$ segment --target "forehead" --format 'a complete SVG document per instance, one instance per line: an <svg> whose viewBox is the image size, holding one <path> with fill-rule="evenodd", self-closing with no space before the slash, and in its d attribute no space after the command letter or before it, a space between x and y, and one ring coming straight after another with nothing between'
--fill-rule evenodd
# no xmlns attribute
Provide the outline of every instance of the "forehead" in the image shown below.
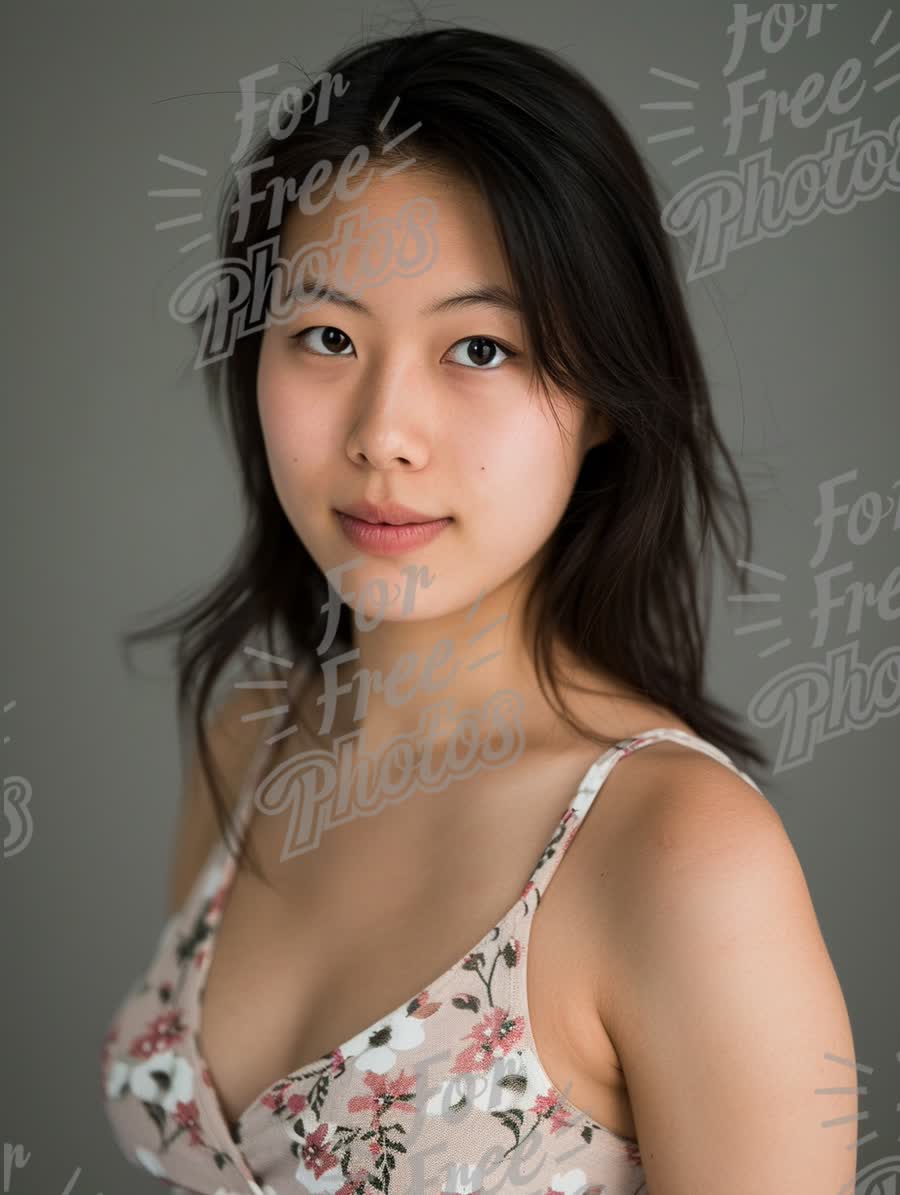
<svg viewBox="0 0 900 1195"><path fill-rule="evenodd" d="M371 160L347 185L346 198L334 190L336 169L318 192L314 193L312 203L292 203L281 227L279 255L297 262L315 246L321 247L333 263L339 242L347 246L346 260L352 260L367 242L371 247L379 241L379 257L391 236L394 253L399 249L411 221L428 219L428 235L435 243L435 252L429 272L451 271L500 282L508 280L506 264L490 207L473 182L448 172L410 167L387 174L381 164ZM311 211L321 200L327 198L318 211Z"/></svg>

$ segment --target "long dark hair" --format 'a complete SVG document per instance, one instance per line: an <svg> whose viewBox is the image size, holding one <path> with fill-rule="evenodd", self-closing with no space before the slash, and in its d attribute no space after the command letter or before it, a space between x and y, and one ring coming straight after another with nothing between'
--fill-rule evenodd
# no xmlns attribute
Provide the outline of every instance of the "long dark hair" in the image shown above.
<svg viewBox="0 0 900 1195"><path fill-rule="evenodd" d="M416 167L449 172L476 184L495 216L542 392L557 388L611 421L615 434L586 453L568 508L540 554L540 569L526 599L526 620L541 692L548 681L562 719L604 747L613 742L574 720L560 693L551 646L558 639L587 667L611 673L727 752L749 773L766 758L732 713L704 693L705 642L711 599L698 583L711 581L709 546L717 542L743 594L747 577L734 566L735 553L749 559L753 527L741 478L713 419L708 386L651 180L624 126L590 82L552 53L504 36L453 26L373 40L339 54L303 93L303 116L286 136L266 134L248 154L254 193L270 195L280 179L302 182L323 159L336 170L356 146L365 146L379 166L415 157ZM224 834L229 827L203 722L217 678L255 637L269 652L308 666L322 641L329 582L299 540L276 495L269 470L255 398L262 329L239 334L227 352L204 367L212 409L226 424L241 475L247 517L242 540L220 581L179 615L123 636L127 644L177 632L178 720L193 710L193 729ZM250 250L273 236L268 206L255 203L242 230L237 177L223 197L219 215L220 259L249 264ZM342 603L333 654L352 649L351 609ZM735 485L732 494L716 473L716 452ZM223 311L221 290L202 324ZM724 528L742 536L737 553ZM399 96L391 122L379 127ZM391 147L400 130L413 132ZM327 120L313 120L330 103Z"/></svg>

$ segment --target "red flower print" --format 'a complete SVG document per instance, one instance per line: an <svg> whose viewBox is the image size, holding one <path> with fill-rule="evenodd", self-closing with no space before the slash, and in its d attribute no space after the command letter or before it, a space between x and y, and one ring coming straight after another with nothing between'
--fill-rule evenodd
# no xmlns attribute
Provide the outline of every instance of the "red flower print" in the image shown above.
<svg viewBox="0 0 900 1195"><path fill-rule="evenodd" d="M284 1103L284 1096L283 1089L277 1089L273 1092L268 1093L261 1099L261 1104L271 1110L276 1111L282 1107Z"/></svg>
<svg viewBox="0 0 900 1195"><path fill-rule="evenodd" d="M636 1143L631 1143L628 1147L626 1155L628 1161L635 1165L640 1165L642 1161L638 1146Z"/></svg>
<svg viewBox="0 0 900 1195"><path fill-rule="evenodd" d="M551 1134L556 1132L563 1128L569 1128L573 1122L571 1114L560 1106L553 1115L550 1122L550 1130Z"/></svg>
<svg viewBox="0 0 900 1195"><path fill-rule="evenodd" d="M202 1078L206 1085L212 1088L213 1086L212 1078L209 1070L204 1067L202 1071Z"/></svg>
<svg viewBox="0 0 900 1195"><path fill-rule="evenodd" d="M529 880L522 891L519 898L524 901L527 897L530 892L535 886L533 881Z"/></svg>
<svg viewBox="0 0 900 1195"><path fill-rule="evenodd" d="M347 1103L348 1112L367 1111L372 1112L372 1125L376 1128L380 1126L380 1117L395 1107L410 1112L415 1112L409 1098L414 1092L415 1076L409 1076L402 1070L396 1079L388 1081L383 1076L371 1071L366 1072L363 1080L373 1093L371 1096L354 1096Z"/></svg>
<svg viewBox="0 0 900 1195"><path fill-rule="evenodd" d="M276 1086L265 1094L260 1101L262 1105L276 1112L284 1108L293 1116L297 1115L307 1107L307 1100L305 1096L298 1094L287 1096L287 1092L291 1085L291 1080L279 1082Z"/></svg>
<svg viewBox="0 0 900 1195"><path fill-rule="evenodd" d="M228 887L227 883L220 886L214 895L206 911L204 919L208 925L214 924L218 919L223 907Z"/></svg>
<svg viewBox="0 0 900 1195"><path fill-rule="evenodd" d="M485 1015L480 1023L472 1028L466 1037L473 1039L474 1044L465 1049L457 1056L451 1069L450 1074L463 1074L475 1071L482 1072L490 1070L497 1056L506 1055L518 1044L523 1035L524 1017L510 1017L508 1010L501 1008L493 1008Z"/></svg>
<svg viewBox="0 0 900 1195"><path fill-rule="evenodd" d="M203 1140L199 1125L199 1111L196 1102L192 1100L188 1103L179 1101L176 1106L174 1118L179 1125L189 1130L190 1140L191 1145L203 1145Z"/></svg>
<svg viewBox="0 0 900 1195"><path fill-rule="evenodd" d="M530 1111L540 1117L546 1117L552 1114L557 1105L557 1098L550 1091L545 1095L538 1095Z"/></svg>
<svg viewBox="0 0 900 1195"><path fill-rule="evenodd" d="M305 1166L312 1171L317 1179L338 1162L336 1155L330 1152L324 1144L324 1140L327 1133L327 1124L320 1124L314 1131L306 1135L304 1144L300 1152L300 1156Z"/></svg>
<svg viewBox="0 0 900 1195"><path fill-rule="evenodd" d="M332 1074L336 1074L345 1066L345 1058L339 1046L331 1055L331 1068Z"/></svg>
<svg viewBox="0 0 900 1195"><path fill-rule="evenodd" d="M562 1106L556 1093L551 1089L546 1094L537 1097L534 1104L530 1110L539 1117L550 1120L550 1132L555 1133L561 1129L570 1127L573 1122L571 1113Z"/></svg>
<svg viewBox="0 0 900 1195"><path fill-rule="evenodd" d="M180 1010L176 1009L156 1017L148 1026L144 1034L134 1039L130 1048L130 1055L146 1059L183 1039L184 1029L179 1020Z"/></svg>

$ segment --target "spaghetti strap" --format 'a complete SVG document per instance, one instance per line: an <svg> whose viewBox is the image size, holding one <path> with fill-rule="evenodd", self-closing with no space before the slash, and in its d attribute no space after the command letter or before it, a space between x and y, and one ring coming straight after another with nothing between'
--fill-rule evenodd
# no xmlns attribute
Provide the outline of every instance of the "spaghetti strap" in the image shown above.
<svg viewBox="0 0 900 1195"><path fill-rule="evenodd" d="M668 740L696 749L730 769L743 779L757 792L763 795L758 786L748 774L737 767L725 752L703 738L674 727L661 727L645 731L636 736L618 741L613 747L603 752L590 766L580 782L574 798L557 825L536 866L525 889L525 893L536 887L539 902L612 769L620 759L656 742Z"/></svg>

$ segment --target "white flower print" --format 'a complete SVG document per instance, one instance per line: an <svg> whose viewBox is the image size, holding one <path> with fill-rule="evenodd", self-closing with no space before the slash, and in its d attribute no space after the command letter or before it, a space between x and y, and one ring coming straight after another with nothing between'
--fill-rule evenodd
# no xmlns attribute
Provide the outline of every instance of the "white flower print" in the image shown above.
<svg viewBox="0 0 900 1195"><path fill-rule="evenodd" d="M127 1063L121 1060L114 1060L110 1065L106 1078L105 1091L108 1100L119 1098L127 1093L129 1085L130 1067Z"/></svg>
<svg viewBox="0 0 900 1195"><path fill-rule="evenodd" d="M442 1195L480 1195L482 1189L480 1179L477 1184L474 1179L471 1181L465 1181L461 1179L451 1180L449 1184L443 1187L442 1191ZM466 1167L457 1166L456 1171L466 1171Z"/></svg>
<svg viewBox="0 0 900 1195"><path fill-rule="evenodd" d="M312 1170L302 1165L298 1169L295 1176L302 1195L336 1195L336 1192L347 1185L347 1180L339 1166L330 1168L317 1178Z"/></svg>
<svg viewBox="0 0 900 1195"><path fill-rule="evenodd" d="M139 1100L160 1105L167 1113L175 1113L179 1102L187 1103L191 1100L193 1091L193 1071L188 1061L169 1050L153 1055L132 1069L129 1081L130 1090Z"/></svg>
<svg viewBox="0 0 900 1195"><path fill-rule="evenodd" d="M605 1187L587 1186L588 1180L584 1171L576 1168L563 1173L553 1174L549 1187L554 1193L558 1192L561 1195L587 1195L591 1192L598 1192L606 1189Z"/></svg>
<svg viewBox="0 0 900 1195"><path fill-rule="evenodd" d="M139 1162L153 1175L160 1178L166 1178L167 1174L158 1157L148 1149L138 1146L135 1151Z"/></svg>
<svg viewBox="0 0 900 1195"><path fill-rule="evenodd" d="M397 1063L397 1053L413 1049L425 1040L425 1030L421 1019L409 1016L404 1009L385 1018L348 1041L341 1049L345 1057L355 1057L354 1067L361 1071L371 1071L382 1076Z"/></svg>

